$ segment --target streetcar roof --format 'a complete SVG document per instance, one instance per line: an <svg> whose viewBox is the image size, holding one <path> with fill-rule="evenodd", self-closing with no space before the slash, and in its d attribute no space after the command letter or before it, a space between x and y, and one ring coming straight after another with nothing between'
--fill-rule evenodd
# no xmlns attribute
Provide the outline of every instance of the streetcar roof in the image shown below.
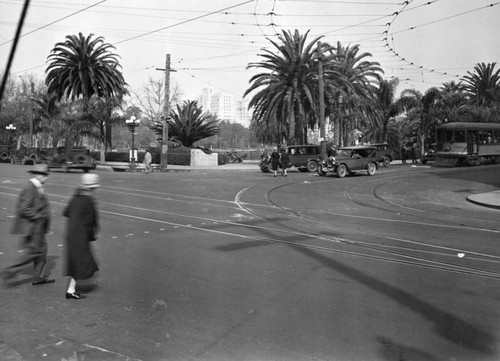
<svg viewBox="0 0 500 361"><path fill-rule="evenodd" d="M453 123L448 123L440 125L438 128L440 131L441 129L448 130L461 130L466 129L489 130L500 130L500 123L487 123L467 122L451 122Z"/></svg>

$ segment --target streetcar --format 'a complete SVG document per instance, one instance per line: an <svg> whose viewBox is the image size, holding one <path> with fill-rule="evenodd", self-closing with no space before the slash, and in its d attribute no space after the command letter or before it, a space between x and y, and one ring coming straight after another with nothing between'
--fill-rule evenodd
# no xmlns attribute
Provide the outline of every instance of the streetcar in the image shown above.
<svg viewBox="0 0 500 361"><path fill-rule="evenodd" d="M453 122L440 125L437 129L437 145L435 166L446 166L451 167L465 165L476 165L488 163L500 163L500 123Z"/></svg>

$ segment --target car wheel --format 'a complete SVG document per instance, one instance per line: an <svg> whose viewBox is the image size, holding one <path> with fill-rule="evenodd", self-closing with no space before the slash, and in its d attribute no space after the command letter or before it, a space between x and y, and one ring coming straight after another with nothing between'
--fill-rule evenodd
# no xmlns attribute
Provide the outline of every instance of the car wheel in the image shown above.
<svg viewBox="0 0 500 361"><path fill-rule="evenodd" d="M382 165L383 163L384 167L388 167L391 163L391 158L387 157L389 156L384 155L382 158Z"/></svg>
<svg viewBox="0 0 500 361"><path fill-rule="evenodd" d="M367 167L367 169L368 175L373 176L376 172L376 167L375 163L371 162L370 162Z"/></svg>
<svg viewBox="0 0 500 361"><path fill-rule="evenodd" d="M347 172L347 167L343 164L342 164L337 167L337 176L340 178L342 178L346 176Z"/></svg>
<svg viewBox="0 0 500 361"><path fill-rule="evenodd" d="M261 165L260 167L261 171L265 173L269 173L270 172L269 167L268 165Z"/></svg>
<svg viewBox="0 0 500 361"><path fill-rule="evenodd" d="M307 170L310 172L316 172L318 168L318 165L316 161L310 160L306 165Z"/></svg>

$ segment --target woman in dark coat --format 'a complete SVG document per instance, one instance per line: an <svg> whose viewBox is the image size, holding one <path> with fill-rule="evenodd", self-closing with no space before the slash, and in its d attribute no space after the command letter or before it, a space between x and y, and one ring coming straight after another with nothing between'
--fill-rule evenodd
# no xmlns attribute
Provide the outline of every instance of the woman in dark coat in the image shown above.
<svg viewBox="0 0 500 361"><path fill-rule="evenodd" d="M290 165L290 159L288 154L285 148L282 148L281 151L280 160L280 164L283 171L282 175L287 176L287 169Z"/></svg>
<svg viewBox="0 0 500 361"><path fill-rule="evenodd" d="M280 154L276 148L275 148L272 153L271 156L271 165L272 169L274 172L274 177L276 177L280 161Z"/></svg>
<svg viewBox="0 0 500 361"><path fill-rule="evenodd" d="M63 212L63 216L68 217L65 248L66 263L65 266L65 275L70 277L69 285L66 293L66 299L80 299L85 297L76 291L76 281L91 278L98 269L97 263L94 258L90 242L96 240L96 233L98 229L98 216L93 195L94 190L99 186L98 179L98 175L90 173L85 173L82 177L82 182Z"/></svg>

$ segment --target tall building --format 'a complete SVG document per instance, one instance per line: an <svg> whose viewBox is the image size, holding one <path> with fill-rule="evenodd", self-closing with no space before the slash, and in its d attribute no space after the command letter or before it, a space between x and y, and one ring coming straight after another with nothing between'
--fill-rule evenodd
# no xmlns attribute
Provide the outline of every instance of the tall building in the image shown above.
<svg viewBox="0 0 500 361"><path fill-rule="evenodd" d="M241 124L249 127L251 116L247 109L248 105L248 101L242 100L236 100L234 95L227 93L214 93L213 89L207 87L203 89L198 101L204 111L209 112L217 116L220 120L224 120Z"/></svg>
<svg viewBox="0 0 500 361"><path fill-rule="evenodd" d="M225 120L229 120L234 121L236 117L236 105L235 100L233 95L225 93L217 93L212 95L210 106L212 113L217 115L220 119Z"/></svg>

